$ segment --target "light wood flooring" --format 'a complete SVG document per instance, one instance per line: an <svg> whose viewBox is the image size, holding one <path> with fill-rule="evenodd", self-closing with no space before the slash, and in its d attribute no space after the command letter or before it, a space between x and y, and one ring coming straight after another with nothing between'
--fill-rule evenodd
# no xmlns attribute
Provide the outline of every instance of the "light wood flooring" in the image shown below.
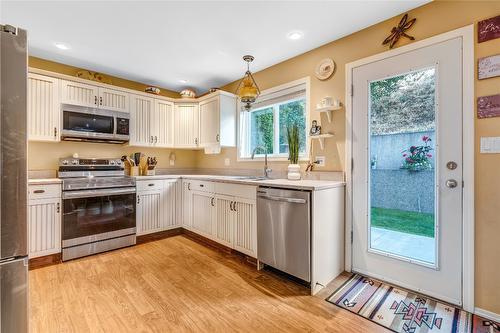
<svg viewBox="0 0 500 333"><path fill-rule="evenodd" d="M317 296L308 296L308 288L265 270L260 272L237 256L221 252L198 243L181 235L128 248L97 255L30 271L30 320L31 332L55 333L60 332L275 332L388 332L382 327L327 302L323 299L342 282L342 278L335 281Z"/></svg>

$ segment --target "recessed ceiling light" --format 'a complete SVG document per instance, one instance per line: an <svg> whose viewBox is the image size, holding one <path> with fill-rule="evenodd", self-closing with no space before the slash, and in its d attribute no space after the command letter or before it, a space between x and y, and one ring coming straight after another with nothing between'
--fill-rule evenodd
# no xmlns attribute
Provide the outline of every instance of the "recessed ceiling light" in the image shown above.
<svg viewBox="0 0 500 333"><path fill-rule="evenodd" d="M62 50L66 50L70 49L69 45L62 43L58 42L57 41L54 45L58 48Z"/></svg>
<svg viewBox="0 0 500 333"><path fill-rule="evenodd" d="M189 81L188 80L182 79L178 81L180 83L185 84Z"/></svg>
<svg viewBox="0 0 500 333"><path fill-rule="evenodd" d="M304 33L300 31L292 31L287 34L288 39L295 40L301 39L304 35Z"/></svg>

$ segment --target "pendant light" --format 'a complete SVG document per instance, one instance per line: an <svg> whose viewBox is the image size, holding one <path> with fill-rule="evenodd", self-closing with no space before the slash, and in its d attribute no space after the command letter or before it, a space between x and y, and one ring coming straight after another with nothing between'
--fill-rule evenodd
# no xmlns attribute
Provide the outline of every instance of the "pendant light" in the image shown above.
<svg viewBox="0 0 500 333"><path fill-rule="evenodd" d="M260 90L257 85L249 69L250 62L254 61L254 57L250 55L244 55L243 60L247 62L247 70L244 76L239 83L236 92L240 100L243 105L243 107L246 111L250 111L253 103L255 102L257 98L260 94Z"/></svg>

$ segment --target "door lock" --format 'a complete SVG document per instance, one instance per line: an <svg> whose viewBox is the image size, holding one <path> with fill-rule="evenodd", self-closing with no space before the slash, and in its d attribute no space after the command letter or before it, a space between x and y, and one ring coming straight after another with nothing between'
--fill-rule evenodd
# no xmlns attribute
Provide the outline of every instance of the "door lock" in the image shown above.
<svg viewBox="0 0 500 333"><path fill-rule="evenodd" d="M457 167L457 163L453 161L449 161L448 163L447 161L446 167L450 170L455 170Z"/></svg>
<svg viewBox="0 0 500 333"><path fill-rule="evenodd" d="M445 183L448 188L453 188L457 187L458 184L456 180L452 179L450 179L445 182L447 183Z"/></svg>

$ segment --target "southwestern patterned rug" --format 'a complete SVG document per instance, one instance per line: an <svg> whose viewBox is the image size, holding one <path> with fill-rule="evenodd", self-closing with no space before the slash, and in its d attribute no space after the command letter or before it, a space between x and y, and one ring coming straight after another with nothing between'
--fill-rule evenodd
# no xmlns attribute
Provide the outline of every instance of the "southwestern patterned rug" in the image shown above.
<svg viewBox="0 0 500 333"><path fill-rule="evenodd" d="M384 283L355 273L351 278L332 294L327 301L368 319L395 332L408 333L423 333L432 332L455 333L500 333L500 324L469 313L453 306Z"/></svg>

